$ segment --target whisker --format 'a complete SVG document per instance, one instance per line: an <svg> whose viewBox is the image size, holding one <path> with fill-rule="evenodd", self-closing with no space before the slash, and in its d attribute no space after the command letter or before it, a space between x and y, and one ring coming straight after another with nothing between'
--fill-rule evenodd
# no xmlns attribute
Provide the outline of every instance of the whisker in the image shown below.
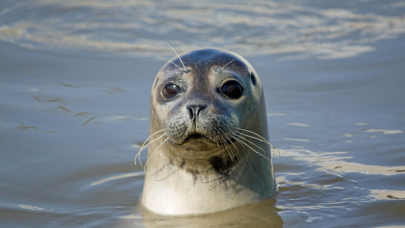
<svg viewBox="0 0 405 228"><path fill-rule="evenodd" d="M142 145L142 148L148 140L153 136L156 134L158 134L158 133L163 131L166 129L161 129L163 130L160 130L154 133L147 138Z"/></svg>
<svg viewBox="0 0 405 228"><path fill-rule="evenodd" d="M214 128L214 132L215 130L217 132L217 136L219 143L224 145L227 150L226 143L225 145L224 140L221 136L218 130L219 129Z"/></svg>
<svg viewBox="0 0 405 228"><path fill-rule="evenodd" d="M255 150L251 147L241 140L240 140L237 142L244 144L256 153L270 161L272 160L268 158Z"/></svg>
<svg viewBox="0 0 405 228"><path fill-rule="evenodd" d="M217 129L213 129L218 132L218 140L219 140L221 144L223 144L228 151L228 149L226 143L225 143L223 138L219 135L219 133Z"/></svg>
<svg viewBox="0 0 405 228"><path fill-rule="evenodd" d="M254 132L248 130L235 127L236 129L245 131L253 134L261 138L262 140L256 138L256 139L262 141L263 139L263 142L267 142L265 143L270 144L267 139L266 139L260 135ZM240 134L242 134L241 132ZM251 135L250 137L252 137Z"/></svg>
<svg viewBox="0 0 405 228"><path fill-rule="evenodd" d="M147 138L142 145L141 148L142 149L147 141L153 136L156 134L158 134L158 133L163 131L166 129L161 129L163 130L160 130L154 133Z"/></svg>
<svg viewBox="0 0 405 228"><path fill-rule="evenodd" d="M237 182L243 172L244 169L247 165L247 163L243 161L248 158L246 157L248 156L244 156L238 163L236 166L232 167L232 173L233 171L236 175L235 180L235 182ZM237 169L237 168L242 165L242 168L238 170Z"/></svg>
<svg viewBox="0 0 405 228"><path fill-rule="evenodd" d="M159 58L167 61L168 61L172 63L182 71L182 69L176 64L172 61L170 60L168 60L164 58Z"/></svg>
<svg viewBox="0 0 405 228"><path fill-rule="evenodd" d="M237 148L233 142L232 141L232 140L227 137L227 133L225 133L225 132L218 129L220 131L224 134L222 135L227 138L229 142L231 142L239 154L239 152ZM233 163L234 161L233 157L236 156L232 153L231 159Z"/></svg>
<svg viewBox="0 0 405 228"><path fill-rule="evenodd" d="M155 181L161 181L167 178L179 170L181 169L179 168L177 169L171 173L169 174L165 177L161 179L157 180L155 178Z"/></svg>
<svg viewBox="0 0 405 228"><path fill-rule="evenodd" d="M278 157L280 157L281 152L266 139L258 134L254 132L244 129L234 127L236 128L236 129L245 131L251 133L260 137L261 139L256 138L252 136L251 136L238 132L236 133L244 135L248 137L253 138L266 143L272 147L272 149L274 149L278 151L279 155ZM261 140L262 139L264 140Z"/></svg>
<svg viewBox="0 0 405 228"><path fill-rule="evenodd" d="M152 176L156 175L157 173L161 171L171 163L169 162L167 162L164 166L151 175Z"/></svg>
<svg viewBox="0 0 405 228"><path fill-rule="evenodd" d="M214 143L216 143L219 148L219 142L217 132L216 133L214 128L211 132L211 134L213 137Z"/></svg>
<svg viewBox="0 0 405 228"><path fill-rule="evenodd" d="M215 135L214 143L216 143L218 147L220 147L219 144L218 136L216 132L215 131L213 132Z"/></svg>
<svg viewBox="0 0 405 228"><path fill-rule="evenodd" d="M170 46L170 45L163 41L160 41L170 47L176 54L179 59L181 62L184 68L185 70L186 68L183 62L178 54L174 49L174 48Z"/></svg>
<svg viewBox="0 0 405 228"><path fill-rule="evenodd" d="M249 143L253 145L258 148L264 152L264 154L267 152L260 147L255 144L242 136L237 135L233 135L239 139L244 140L244 141Z"/></svg>
<svg viewBox="0 0 405 228"><path fill-rule="evenodd" d="M223 140L224 144L227 149L233 163L234 161L234 159L235 155L234 155L232 150L229 145L227 145L226 141L222 135L221 137Z"/></svg>
<svg viewBox="0 0 405 228"><path fill-rule="evenodd" d="M236 146L232 141L232 140L227 137L227 138L233 145L239 154L240 154L240 153ZM230 138L231 137L230 134L223 132L225 134L225 138L227 134Z"/></svg>
<svg viewBox="0 0 405 228"><path fill-rule="evenodd" d="M152 157L159 149L165 142L166 144L166 141L170 140L167 138L168 139L164 139L166 140L162 142L152 153L147 160L144 166L144 171L146 174L146 167L148 162Z"/></svg>
<svg viewBox="0 0 405 228"><path fill-rule="evenodd" d="M140 155L141 151L152 143L164 136L167 134L165 133L157 138L153 140L146 145L144 145L150 137L151 137L155 134L159 132L157 132L155 133L148 138L144 143L135 157L134 162L136 165L136 159L138 155L139 157L139 161L142 167L141 159L140 161Z"/></svg>
<svg viewBox="0 0 405 228"><path fill-rule="evenodd" d="M240 170L239 171L239 175L236 176L236 179L237 181L240 176L243 170L246 165L243 161L247 158L246 156L242 156L242 159L240 160L239 161L234 167L233 165L231 172L235 172L240 165L243 164L244 164L242 169ZM238 153L241 154L234 143L231 141L234 146L237 150ZM239 142L240 141L242 140L240 139L235 137L234 139ZM240 143L240 146L241 144L244 149L245 147L244 145ZM223 133L229 135L231 137L228 133Z"/></svg>
<svg viewBox="0 0 405 228"><path fill-rule="evenodd" d="M232 152L230 151L232 151L227 144L225 139L219 135L219 129L215 128L213 129L218 132L218 135L221 141L227 150L230 156L232 161L233 161L233 156L234 156Z"/></svg>
<svg viewBox="0 0 405 228"><path fill-rule="evenodd" d="M223 68L224 68L231 63L237 59L234 59L232 60L222 67Z"/></svg>

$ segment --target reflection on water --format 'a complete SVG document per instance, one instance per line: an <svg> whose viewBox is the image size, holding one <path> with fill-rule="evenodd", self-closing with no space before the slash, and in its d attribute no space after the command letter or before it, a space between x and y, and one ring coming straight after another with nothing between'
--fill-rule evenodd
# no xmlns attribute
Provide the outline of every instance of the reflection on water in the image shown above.
<svg viewBox="0 0 405 228"><path fill-rule="evenodd" d="M309 150L299 149L292 149L290 150L280 150L281 154L275 153L274 152L273 156L286 156L295 160L303 161L320 166L317 170L326 172L334 170L333 171L338 173L343 172L343 173L350 172L366 174L391 175L404 174L401 172L405 172L405 166L385 166L369 165L361 164L354 162L349 162L345 160L351 160L352 156L347 156L348 152L314 152Z"/></svg>
<svg viewBox="0 0 405 228"><path fill-rule="evenodd" d="M31 1L5 1L0 4L0 222L5 227L305 227L387 227L404 224L405 198L405 139L405 99L404 61L405 3L401 1L354 1L340 2L308 0L302 1L208 1L202 2L166 1L78 1L35 0ZM159 58L174 55L160 40L164 40L181 52L194 48L213 46L229 49L247 57L259 74L265 91L271 141L279 150L273 150L273 161L279 189L276 195L266 201L211 215L177 218L154 215L144 210L139 203L144 177L142 167L133 164L133 159L149 132L149 94L153 78L163 63ZM140 159L145 163L146 153Z"/></svg>
<svg viewBox="0 0 405 228"><path fill-rule="evenodd" d="M252 227L283 227L283 221L278 214L280 210L275 207L276 201L274 198L262 202L242 207L236 208L222 212L208 215L178 218L174 217L168 217L156 215L149 212L144 209L141 214L142 216L142 224L146 227L160 227L164 228L173 227L171 228L180 227L194 227L198 228L213 227L233 227L237 228Z"/></svg>

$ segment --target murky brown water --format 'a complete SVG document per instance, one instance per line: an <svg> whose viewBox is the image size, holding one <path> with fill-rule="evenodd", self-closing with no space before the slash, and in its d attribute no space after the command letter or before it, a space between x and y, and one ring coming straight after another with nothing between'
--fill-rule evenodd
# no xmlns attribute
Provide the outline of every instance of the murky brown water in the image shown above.
<svg viewBox="0 0 405 228"><path fill-rule="evenodd" d="M202 3L182 1L163 2L141 1L56 1L50 0L12 1L4 0L0 5L0 227L390 227L405 226L405 1L377 1L369 0L347 1L292 0L284 1L206 1ZM132 163L139 146L148 136L150 87L156 74L167 58L175 55L160 40L167 42L180 52L200 47L220 47L236 52L247 58L259 74L265 91L271 141L282 153L273 152L273 159L279 190L277 194L267 201L208 216L189 218L169 218L157 217L141 210L138 204L143 185L142 168Z"/></svg>

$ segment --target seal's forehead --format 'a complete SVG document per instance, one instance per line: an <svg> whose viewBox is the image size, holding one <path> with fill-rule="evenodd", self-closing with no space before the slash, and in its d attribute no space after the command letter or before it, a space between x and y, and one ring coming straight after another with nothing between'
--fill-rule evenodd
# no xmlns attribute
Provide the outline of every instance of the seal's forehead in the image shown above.
<svg viewBox="0 0 405 228"><path fill-rule="evenodd" d="M233 59L238 58L235 54L225 50L210 48L207 48L203 49L199 49L195 50L182 54L182 58L187 60L191 62L202 62L217 61Z"/></svg>
<svg viewBox="0 0 405 228"><path fill-rule="evenodd" d="M249 71L250 64L243 58L235 53L225 50L213 48L205 48L203 49L199 49L187 52L180 55L181 60L177 57L175 57L168 62L163 68L164 71L172 70L176 68L183 68L183 62L185 66L193 69L191 70L204 71L209 69L214 66L222 67L231 62L232 60L232 69L240 71Z"/></svg>

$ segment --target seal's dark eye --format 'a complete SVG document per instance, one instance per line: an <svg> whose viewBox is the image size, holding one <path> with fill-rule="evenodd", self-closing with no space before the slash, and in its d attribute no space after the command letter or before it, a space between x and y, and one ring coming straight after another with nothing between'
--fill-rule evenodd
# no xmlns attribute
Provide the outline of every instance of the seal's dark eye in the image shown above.
<svg viewBox="0 0 405 228"><path fill-rule="evenodd" d="M228 81L223 85L222 90L223 93L230 98L235 99L241 97L243 90L242 86L236 81Z"/></svg>
<svg viewBox="0 0 405 228"><path fill-rule="evenodd" d="M170 98L174 96L179 93L180 89L180 87L174 84L168 84L164 87L163 92L163 93L166 97Z"/></svg>

